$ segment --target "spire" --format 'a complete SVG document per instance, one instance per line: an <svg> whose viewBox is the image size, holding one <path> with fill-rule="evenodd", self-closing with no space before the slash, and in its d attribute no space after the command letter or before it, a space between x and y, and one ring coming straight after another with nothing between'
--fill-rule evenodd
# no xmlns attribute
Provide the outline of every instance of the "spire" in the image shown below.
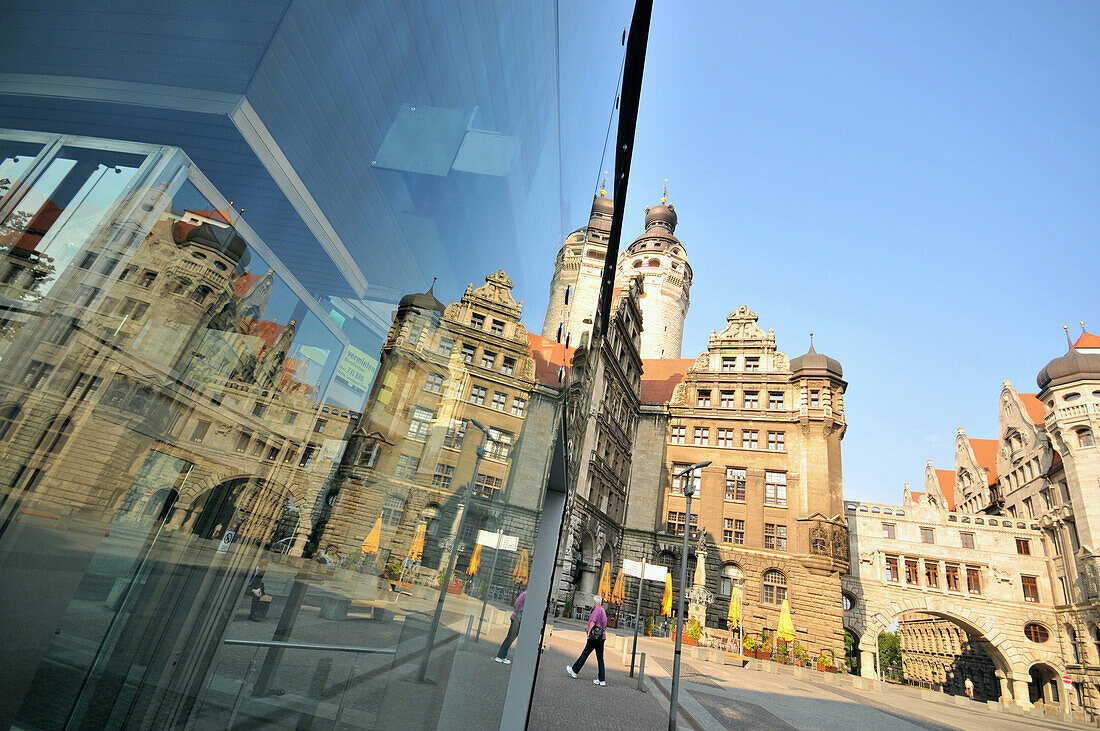
<svg viewBox="0 0 1100 731"><path fill-rule="evenodd" d="M1067 340L1067 343L1070 350L1074 349L1073 346L1072 340L1068 332L1068 325L1064 325L1064 329Z"/></svg>
<svg viewBox="0 0 1100 731"><path fill-rule="evenodd" d="M438 278L437 276L432 278L433 279L432 283L426 293L434 296L434 286Z"/></svg>
<svg viewBox="0 0 1100 731"><path fill-rule="evenodd" d="M667 204L668 198L668 194L667 187L668 179L666 178L662 187L662 196L660 200L661 204L663 205Z"/></svg>
<svg viewBox="0 0 1100 731"><path fill-rule="evenodd" d="M602 182L600 187L599 194L602 197L606 197L607 193L607 186L609 178L608 175L608 171L603 171L605 176Z"/></svg>
<svg viewBox="0 0 1100 731"><path fill-rule="evenodd" d="M1082 335L1087 334L1087 331L1085 326L1085 322L1083 320L1079 322L1079 323L1082 330Z"/></svg>
<svg viewBox="0 0 1100 731"><path fill-rule="evenodd" d="M814 333L811 331L809 334L810 340L809 352L817 352L815 351L814 350L813 341Z"/></svg>

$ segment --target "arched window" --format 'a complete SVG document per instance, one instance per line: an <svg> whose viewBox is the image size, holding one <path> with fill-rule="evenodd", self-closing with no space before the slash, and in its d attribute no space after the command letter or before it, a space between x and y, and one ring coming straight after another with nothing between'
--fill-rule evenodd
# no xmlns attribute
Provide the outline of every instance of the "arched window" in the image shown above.
<svg viewBox="0 0 1100 731"><path fill-rule="evenodd" d="M205 300L212 292L211 288L205 285L200 285L195 290L192 295L191 299L198 304L202 304Z"/></svg>
<svg viewBox="0 0 1100 731"><path fill-rule="evenodd" d="M763 580L763 594L762 599L763 603L774 604L781 604L783 600L787 598L787 581L785 576L780 570L772 569L764 573Z"/></svg>
<svg viewBox="0 0 1100 731"><path fill-rule="evenodd" d="M439 505L433 503L428 505L422 513L422 517L426 525L426 535L430 536L434 536L438 535L439 525L439 516L440 510Z"/></svg>
<svg viewBox="0 0 1100 731"><path fill-rule="evenodd" d="M639 259L634 261L632 267L637 268L641 267L643 263L641 259Z"/></svg>
<svg viewBox="0 0 1100 731"><path fill-rule="evenodd" d="M1082 664L1082 656L1083 654L1079 645L1079 639L1076 631L1071 625L1066 625L1066 630L1072 649L1075 664Z"/></svg>
<svg viewBox="0 0 1100 731"><path fill-rule="evenodd" d="M657 267L655 266L660 266L660 264L659 260L654 258L649 260L647 265L650 266Z"/></svg>
<svg viewBox="0 0 1100 731"><path fill-rule="evenodd" d="M397 494L392 494L387 497L382 510L382 521L384 525L391 526L398 526L405 508L405 500Z"/></svg>
<svg viewBox="0 0 1100 731"><path fill-rule="evenodd" d="M1079 444L1079 446L1086 447L1093 446L1094 442L1093 436L1091 430L1087 428L1080 428L1076 432Z"/></svg>
<svg viewBox="0 0 1100 731"><path fill-rule="evenodd" d="M13 404L0 408L0 442L5 441L12 433L21 413L21 406L17 404Z"/></svg>
<svg viewBox="0 0 1100 731"><path fill-rule="evenodd" d="M744 573L738 565L730 563L723 566L720 580L719 593L723 596L730 596L734 587L741 588L744 583Z"/></svg>
<svg viewBox="0 0 1100 731"><path fill-rule="evenodd" d="M35 446L35 451L42 449L44 455L50 455L62 450L70 435L72 428L72 421L70 417L55 417L48 425Z"/></svg>

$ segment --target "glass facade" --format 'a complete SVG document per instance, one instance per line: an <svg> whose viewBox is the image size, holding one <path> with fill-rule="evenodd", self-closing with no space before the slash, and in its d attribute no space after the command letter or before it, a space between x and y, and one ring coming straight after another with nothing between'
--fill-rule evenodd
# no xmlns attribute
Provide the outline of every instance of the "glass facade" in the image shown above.
<svg viewBox="0 0 1100 731"><path fill-rule="evenodd" d="M485 664L501 643L513 640L512 606L541 568L548 591L561 514L544 515L555 445L585 395L587 370L571 374L567 348L529 333L524 323L541 321L555 250L582 210L562 201L588 196L601 175L607 118L615 104L617 66L588 74L630 19L631 3L589 10L549 3L427 3L269 2L248 18L215 3L128 3L92 13L74 3L12 12L13 22L42 30L33 47L20 38L0 52L10 77L0 81L0 613L10 631L0 651L0 724L23 728L240 727L495 727L512 698L530 697L536 663ZM537 634L516 639L537 656Z"/></svg>

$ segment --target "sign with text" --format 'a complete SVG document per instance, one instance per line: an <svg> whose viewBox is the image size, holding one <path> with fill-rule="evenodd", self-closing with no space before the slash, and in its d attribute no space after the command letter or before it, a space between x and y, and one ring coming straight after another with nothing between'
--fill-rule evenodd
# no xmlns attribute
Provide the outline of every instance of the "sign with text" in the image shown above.
<svg viewBox="0 0 1100 731"><path fill-rule="evenodd" d="M668 569L664 566L646 563L644 564L645 580L665 582ZM642 577L643 562L627 559L625 559L623 563L623 570L625 575L635 577Z"/></svg>
<svg viewBox="0 0 1100 731"><path fill-rule="evenodd" d="M513 552L517 550L518 546L518 536L496 533L483 530L478 531L477 543L483 546L500 550Z"/></svg>

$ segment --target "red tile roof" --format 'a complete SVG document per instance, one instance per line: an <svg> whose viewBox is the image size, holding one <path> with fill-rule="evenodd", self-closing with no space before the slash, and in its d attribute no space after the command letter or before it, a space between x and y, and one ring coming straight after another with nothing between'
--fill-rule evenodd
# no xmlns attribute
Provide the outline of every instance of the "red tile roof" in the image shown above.
<svg viewBox="0 0 1100 731"><path fill-rule="evenodd" d="M997 455L1000 445L999 440L967 438L970 444L976 459L979 466L983 468L986 474L987 480L990 485L994 484L998 481L997 468Z"/></svg>
<svg viewBox="0 0 1100 731"><path fill-rule="evenodd" d="M643 372L641 378L641 391L640 398L642 403L666 403L671 399L675 386L682 382L688 370L694 363L696 359L644 359L643 364Z"/></svg>
<svg viewBox="0 0 1100 731"><path fill-rule="evenodd" d="M235 296L240 297L244 297L252 287L262 276L250 273L246 273L239 277L236 281L234 292Z"/></svg>
<svg viewBox="0 0 1100 731"><path fill-rule="evenodd" d="M559 379L559 372L561 367L565 365L567 374L576 348L568 348L564 345L553 340L528 332L528 339L531 355L534 359L536 380L543 385L554 388L559 388L563 384Z"/></svg>
<svg viewBox="0 0 1100 731"><path fill-rule="evenodd" d="M935 471L937 480L941 491L947 501L949 510L955 511L954 495L954 491L953 487L955 478L955 473L951 470L946 470L936 469Z"/></svg>
<svg viewBox="0 0 1100 731"><path fill-rule="evenodd" d="M1088 332L1084 332L1074 344L1074 348L1100 348L1100 336Z"/></svg>
<svg viewBox="0 0 1100 731"><path fill-rule="evenodd" d="M917 503L921 497L926 494L923 492L917 492L911 490L910 493L911 499L913 503Z"/></svg>
<svg viewBox="0 0 1100 731"><path fill-rule="evenodd" d="M1038 399L1037 394L1030 394L1018 393L1019 396L1027 412L1029 418L1036 424L1041 426L1045 426L1045 411L1043 403Z"/></svg>

